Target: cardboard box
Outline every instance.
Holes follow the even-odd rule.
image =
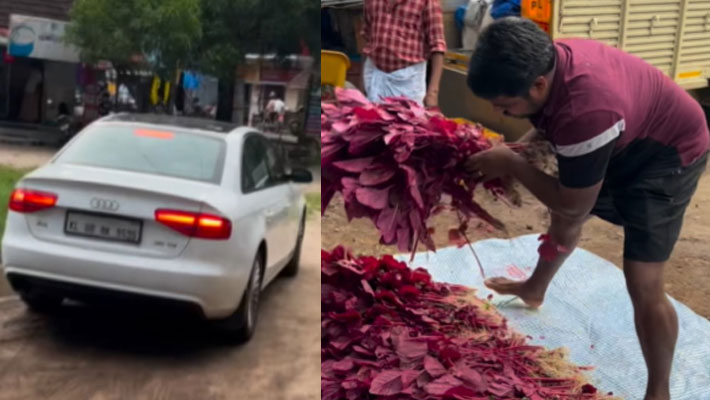
[[[444,13],[443,16],[444,33],[446,42],[449,49],[457,49],[462,47],[461,40],[461,33],[457,27],[455,21],[455,13]]]
[[[365,40],[362,34],[363,22],[363,14],[357,14],[353,16],[354,21],[353,22],[354,31],[356,43],[357,54],[363,55],[363,49],[365,45]]]
[[[449,118],[462,118],[480,123],[486,127],[504,136],[508,142],[516,140],[533,127],[528,120],[508,117],[494,110],[491,103],[474,95],[470,90],[466,82],[466,72],[445,67],[443,72],[439,97],[439,106],[444,115]]]

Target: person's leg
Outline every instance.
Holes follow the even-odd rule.
[[[547,288],[554,276],[571,252],[575,248],[580,237],[583,223],[582,221],[572,221],[561,217],[553,213],[551,217],[551,222],[548,234],[554,243],[564,246],[569,252],[559,252],[553,260],[549,261],[540,258],[537,265],[529,279],[525,281],[516,281],[500,277],[489,279],[485,281],[486,286],[500,294],[506,294],[518,296],[530,307],[537,308],[542,305]]]
[[[624,220],[624,271],[628,290],[634,309],[634,319],[637,333],[648,371],[647,390],[645,400],[670,400],[670,377],[675,345],[678,334],[678,319],[674,308],[664,292],[664,265],[670,257],[681,230],[685,211],[694,193],[707,161],[706,155],[689,167],[676,169],[666,176],[654,178],[640,179],[629,185],[615,197],[615,204]]]
[[[674,350],[678,334],[678,319],[674,308],[665,294],[664,289],[663,268],[665,263],[656,261],[652,263],[624,260],[624,272],[628,289],[634,309],[634,319],[637,333],[648,370],[648,380],[645,400],[670,400],[669,382]]]
[[[552,262],[540,258],[532,276],[527,280],[522,282],[500,277],[488,279],[485,283],[488,287],[500,294],[508,294],[518,296],[530,307],[537,308],[542,304],[548,286],[556,273],[572,251],[574,250],[581,235],[582,225],[587,220],[594,216],[616,225],[621,225],[622,221],[617,211],[607,186],[603,185],[593,209],[585,221],[571,221],[551,213],[551,223],[547,233],[553,241],[567,248],[570,252],[560,253]]]
[[[603,185],[593,209],[585,221],[571,221],[551,213],[551,223],[547,233],[552,240],[568,249],[568,253],[560,253],[553,261],[547,261],[540,258],[532,275],[526,282],[516,281],[501,277],[488,279],[485,283],[488,287],[500,294],[510,294],[520,297],[529,307],[538,308],[542,303],[548,286],[556,273],[572,251],[574,250],[581,235],[582,225],[587,220],[594,216],[616,225],[621,225],[622,221],[617,211],[610,193],[606,185]]]

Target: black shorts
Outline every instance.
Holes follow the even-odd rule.
[[[699,180],[705,170],[708,158],[707,154],[689,166],[670,170],[665,175],[645,178],[641,177],[628,181],[623,185],[604,183],[596,203],[591,213],[607,221],[624,227],[624,258],[632,261],[649,262],[663,262],[668,260],[681,231],[685,211],[696,189]]]

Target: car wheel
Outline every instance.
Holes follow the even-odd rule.
[[[219,323],[220,327],[227,336],[228,341],[235,343],[243,343],[249,341],[253,335],[258,321],[258,313],[261,296],[261,286],[263,278],[263,258],[261,254],[257,254],[252,267],[248,284],[238,309],[229,317]]]
[[[30,292],[21,293],[20,296],[22,300],[28,307],[32,311],[40,313],[47,313],[55,310],[59,308],[64,300],[62,296],[50,295],[42,292],[34,291],[28,291]]]
[[[304,209],[299,228],[296,245],[293,256],[289,262],[283,270],[282,274],[287,277],[295,277],[298,273],[300,267],[300,263],[302,244],[304,239],[306,216],[306,209]]]

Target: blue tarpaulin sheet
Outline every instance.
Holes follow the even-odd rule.
[[[635,332],[632,306],[626,290],[623,272],[608,261],[582,249],[576,249],[553,280],[541,310],[530,310],[518,299],[511,301],[511,296],[495,296],[493,302],[516,330],[533,337],[532,342],[550,348],[565,347],[569,349],[571,361],[579,365],[596,366],[589,374],[590,380],[602,390],[630,400],[643,398],[646,382],[646,369]],[[678,313],[680,330],[673,367],[671,386],[672,400],[710,400],[710,322],[679,302],[671,299]],[[494,239],[477,242],[474,246],[487,277],[504,276],[514,279],[523,279],[531,273],[537,260],[538,235],[528,235],[509,240]],[[469,248],[444,248],[434,253],[418,253],[411,265],[425,267],[437,281],[466,285],[478,289],[478,297],[484,297],[493,292],[485,288],[475,259]]]

